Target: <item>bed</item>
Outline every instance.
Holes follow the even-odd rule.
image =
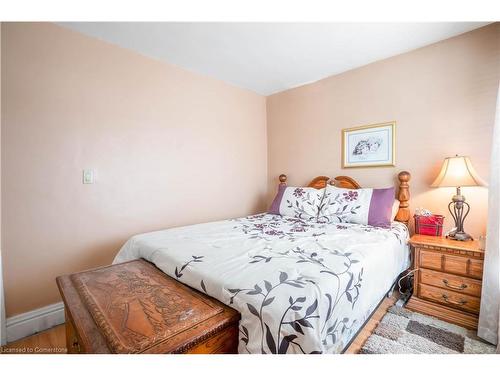
[[[357,224],[326,224],[302,221],[298,219],[265,213],[246,217],[169,229],[134,236],[125,243],[114,260],[114,264],[141,258],[153,263],[166,274],[206,294],[239,311],[241,315],[239,326],[239,353],[342,353],[394,284],[398,276],[409,267],[408,231],[407,226],[409,218],[409,172],[400,172],[398,176],[398,190],[399,208],[394,222],[387,229]],[[325,175],[313,179],[308,186],[320,189],[330,183],[341,187],[355,189],[360,187],[356,181],[346,176],[341,176],[331,179]],[[286,175],[280,175],[280,184],[286,184]]]

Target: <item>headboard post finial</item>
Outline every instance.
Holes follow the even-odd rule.
[[[395,220],[403,223],[408,224],[410,217],[409,201],[410,197],[409,186],[408,182],[409,182],[411,178],[411,174],[407,171],[403,171],[398,174],[399,185],[398,198],[400,202],[398,211]]]
[[[281,174],[279,177],[280,184],[282,185],[286,185],[287,177],[285,174]]]

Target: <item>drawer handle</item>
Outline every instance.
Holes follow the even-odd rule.
[[[467,304],[467,300],[466,300],[462,298],[459,302],[451,301],[447,295],[443,294],[442,297],[447,303],[451,304],[462,305],[460,306]]]
[[[450,285],[448,280],[447,279],[443,279],[442,281],[447,287],[452,289],[463,290],[467,288],[467,285],[465,284],[461,284],[460,286],[456,286]]]

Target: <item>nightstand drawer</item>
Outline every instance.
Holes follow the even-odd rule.
[[[423,267],[431,269],[440,270],[442,270],[443,260],[442,258],[444,255],[440,253],[425,250],[421,249],[420,252],[419,267]]]
[[[420,252],[419,266],[422,267],[471,277],[481,279],[482,275],[483,261],[479,259],[473,259],[469,257],[445,254],[437,252],[421,249]]]
[[[480,300],[479,298],[439,288],[423,284],[419,285],[419,297],[425,299],[432,301],[454,308],[474,313],[478,313],[480,306]]]
[[[419,269],[420,278],[420,282],[429,285],[435,286],[454,291],[478,297],[481,297],[481,282],[473,279],[435,271],[424,269]]]
[[[483,260],[475,259],[470,259],[470,263],[468,275],[475,278],[482,280],[483,270]]]

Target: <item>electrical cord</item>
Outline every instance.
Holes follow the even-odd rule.
[[[402,289],[401,282],[404,279],[412,275],[417,271],[420,270],[417,268],[412,270],[411,270],[405,275],[398,280],[398,287],[399,291],[402,295],[404,294],[401,289]]]
[[[402,307],[406,304],[410,297],[413,292],[413,283],[411,280],[415,272],[419,270],[419,268],[415,268],[407,271],[405,275],[398,279],[398,289],[400,294],[400,298],[398,300],[395,305],[401,307]],[[402,291],[402,287],[401,282],[408,277],[408,287],[405,292]],[[410,247],[409,255],[410,261],[410,265],[414,265],[414,253]]]

